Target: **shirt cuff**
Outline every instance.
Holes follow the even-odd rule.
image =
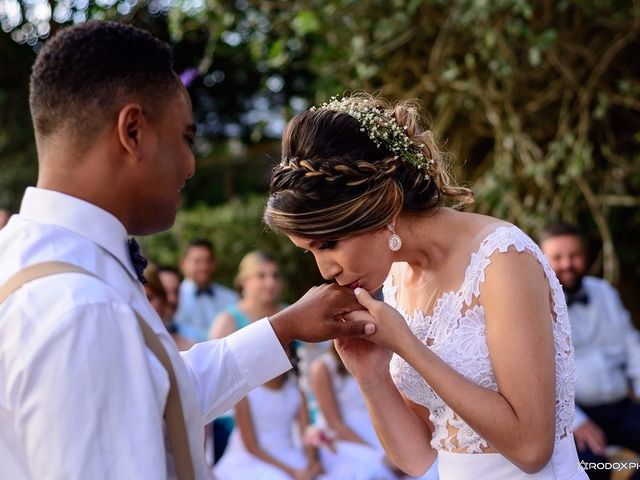
[[[246,382],[251,389],[261,385],[292,368],[292,365],[274,331],[268,319],[264,318],[249,325],[226,337],[226,341]]]

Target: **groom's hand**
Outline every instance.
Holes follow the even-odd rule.
[[[287,345],[296,339],[308,342],[318,342],[345,336],[372,335],[375,331],[375,323],[368,321],[358,321],[345,320],[342,315],[355,310],[362,309],[351,289],[333,284],[326,284],[321,286],[311,288],[306,294],[295,303],[269,318],[274,330],[283,345]]]

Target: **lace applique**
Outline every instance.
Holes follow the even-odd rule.
[[[456,292],[445,293],[436,302],[432,315],[428,316],[419,310],[410,315],[396,304],[398,286],[394,285],[392,274],[387,279],[383,287],[384,300],[403,315],[414,334],[419,338],[440,358],[470,381],[489,389],[499,391],[489,356],[483,307],[479,302],[480,286],[485,280],[485,270],[491,262],[490,258],[496,252],[506,253],[512,247],[518,252],[529,251],[542,266],[550,286],[553,306],[553,330],[555,350],[556,378],[556,442],[571,432],[574,414],[574,386],[576,377],[570,328],[564,296],[561,286],[548,262],[536,244],[525,234],[515,226],[505,226],[497,229],[483,240],[477,252],[472,254],[461,288]],[[420,375],[399,356],[393,355],[390,366],[391,374],[399,390],[412,401],[428,408],[430,412],[430,420],[435,428],[431,444],[433,448],[470,453],[481,453],[488,447],[487,443],[447,406]]]

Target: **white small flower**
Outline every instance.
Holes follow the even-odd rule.
[[[347,98],[338,99],[337,96],[332,96],[330,102],[323,103],[319,108],[332,110],[345,113],[351,116],[360,123],[360,131],[367,134],[374,144],[379,148],[384,145],[389,150],[394,153],[394,161],[402,158],[407,162],[415,166],[418,170],[426,170],[436,163],[431,159],[427,160],[421,151],[426,145],[414,143],[407,137],[408,126],[400,126],[395,119],[393,111],[387,111],[369,104],[369,99],[365,99],[360,103],[347,103]],[[317,107],[312,107],[310,111],[315,111]]]

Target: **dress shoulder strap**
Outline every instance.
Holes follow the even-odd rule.
[[[138,312],[134,310],[135,315],[146,345],[158,359],[168,373],[170,386],[164,412],[167,429],[167,434],[174,460],[178,480],[195,480],[195,474],[189,446],[185,420],[174,370],[168,354],[157,336]],[[77,273],[91,276],[102,281],[98,276],[91,272],[75,265],[64,262],[52,261],[27,266],[8,279],[0,288],[0,305],[4,302],[7,298],[25,284],[38,279],[53,275],[67,273]]]
[[[228,313],[232,316],[235,322],[236,329],[239,330],[247,326],[251,323],[247,316],[239,310],[236,304],[227,308],[226,311]]]
[[[543,268],[545,273],[552,285],[557,281],[546,259],[538,246],[530,237],[517,227],[513,225],[506,225],[497,228],[483,239],[477,251],[471,254],[471,259],[466,271],[461,293],[464,302],[469,306],[480,294],[480,286],[485,280],[485,270],[490,265],[493,254],[497,252],[504,253],[513,248],[518,252],[526,251],[533,255]]]

